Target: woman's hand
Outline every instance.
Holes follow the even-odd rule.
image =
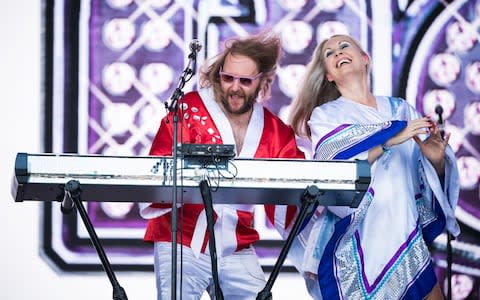
[[[431,124],[433,125],[429,127],[429,131],[430,135],[424,142],[417,136],[413,136],[413,138],[419,146],[421,151],[426,158],[431,162],[439,176],[444,175],[445,161],[445,151],[451,134],[447,134],[443,139],[438,126],[434,123]]]
[[[408,121],[407,126],[403,130],[393,137],[388,140],[385,144],[388,147],[400,144],[411,138],[416,136],[419,134],[429,134],[429,128],[433,125],[430,119],[426,117],[417,119]]]
[[[396,135],[388,140],[384,145],[388,147],[400,144],[413,137],[419,134],[428,134],[429,132],[428,128],[431,126],[431,122],[428,118],[424,117],[419,119],[409,121],[406,127]],[[371,165],[379,157],[384,153],[382,146],[377,146],[370,149],[368,153],[368,161]]]

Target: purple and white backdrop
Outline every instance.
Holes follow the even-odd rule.
[[[101,0],[81,1],[79,8],[64,0],[56,1],[47,17],[52,18],[53,41],[50,55],[55,58],[52,70],[52,93],[46,95],[52,106],[51,121],[51,151],[133,156],[147,154],[160,120],[166,114],[164,103],[169,100],[187,61],[191,39],[198,39],[202,45],[198,64],[218,53],[224,41],[233,36],[244,36],[269,27],[282,37],[283,55],[268,107],[284,119],[288,117],[289,106],[315,46],[324,39],[335,33],[347,33],[357,38],[372,57],[372,87],[375,94],[402,96],[424,114],[436,117],[434,109],[439,104],[443,107],[446,131],[451,133],[450,143],[458,158],[461,190],[457,216],[462,228],[461,236],[453,242],[453,299],[479,299],[480,290],[480,152],[480,0],[443,1],[439,0],[393,1],[331,0],[274,0],[270,1],[238,0],[177,1],[163,0]],[[107,197],[99,202],[86,202],[88,213],[115,270],[143,271],[152,269],[152,247],[142,242],[146,221],[139,217],[137,203],[120,203]],[[80,218],[64,215],[50,203],[44,203],[42,249],[44,257],[57,268],[66,272],[89,271],[103,271]],[[263,239],[256,247],[265,270],[271,270],[282,244],[277,234],[266,222],[262,207],[258,208],[255,224]],[[446,235],[441,235],[432,248],[439,278],[444,282],[446,274]],[[183,90],[187,91],[197,87],[193,79]],[[78,39],[71,39],[66,33],[78,32]],[[72,10],[77,17],[77,23],[70,21]],[[284,271],[294,271],[287,261]],[[65,126],[73,120],[75,126]]]

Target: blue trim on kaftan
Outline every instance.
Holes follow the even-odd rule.
[[[408,288],[406,292],[402,298],[405,299],[424,299],[432,290],[426,287],[432,287],[436,284],[437,280],[434,270],[433,263],[431,260],[426,267],[419,275],[416,281],[422,282],[424,285],[415,284]]]
[[[323,137],[317,144],[315,150],[314,159],[348,159],[353,157],[358,154],[368,150],[376,146],[386,143],[389,139],[397,134],[407,126],[407,122],[399,120],[388,121],[388,122],[370,125],[346,124],[339,126]]]
[[[345,232],[350,225],[352,220],[352,215],[349,215],[336,223],[334,232],[330,240],[327,244],[324,251],[322,258],[319,265],[317,274],[321,274],[326,276],[318,276],[320,288],[321,290],[323,299],[341,299],[338,292],[335,274],[333,274],[334,266],[335,253],[338,241]]]
[[[437,237],[444,231],[446,224],[446,218],[439,204],[435,198],[435,201],[433,201],[434,209],[436,216],[435,220],[432,222],[428,224],[423,226],[422,229],[423,237],[427,245],[432,245],[432,244],[436,237]]]

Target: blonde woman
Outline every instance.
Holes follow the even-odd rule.
[[[428,247],[435,237],[446,229],[456,237],[459,233],[459,227],[454,216],[459,189],[455,157],[448,145],[448,135],[443,139],[437,126],[427,117],[421,117],[417,111],[403,99],[373,95],[369,86],[370,57],[352,37],[344,35],[336,35],[318,45],[309,64],[301,91],[294,103],[290,123],[298,135],[311,139],[314,158],[320,160],[343,159],[353,160],[358,159],[369,161],[371,168],[371,184],[359,207],[355,209],[335,207],[328,207],[317,221],[316,230],[318,234],[306,255],[303,271],[311,277],[317,278],[321,294],[317,298],[334,299],[443,299],[434,271]]]

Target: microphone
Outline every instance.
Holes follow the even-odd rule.
[[[189,44],[189,48],[191,52],[189,56],[190,61],[191,59],[192,67],[191,73],[193,76],[196,72],[197,58],[197,53],[201,50],[201,46],[202,47],[200,43],[197,39],[193,39]]]
[[[435,112],[439,117],[439,123],[443,123],[442,115],[443,113],[443,108],[439,103],[435,108]]]
[[[178,101],[183,95],[182,89],[187,81],[191,79],[196,72],[197,58],[197,54],[201,49],[202,47],[200,43],[197,39],[193,39],[189,44],[190,55],[189,53],[188,58],[189,59],[188,64],[184,70],[177,88],[175,90],[173,96],[172,94],[170,105],[165,101],[165,107],[168,111],[172,112],[176,110]],[[168,117],[166,121],[168,124]]]
[[[444,123],[443,116],[442,116],[444,111],[442,106],[439,104],[437,104],[435,108],[435,112],[438,116],[438,122],[440,133],[443,139],[444,135]]]
[[[201,50],[202,46],[198,40],[199,39],[193,39],[189,44],[189,48],[191,52],[197,53]]]

